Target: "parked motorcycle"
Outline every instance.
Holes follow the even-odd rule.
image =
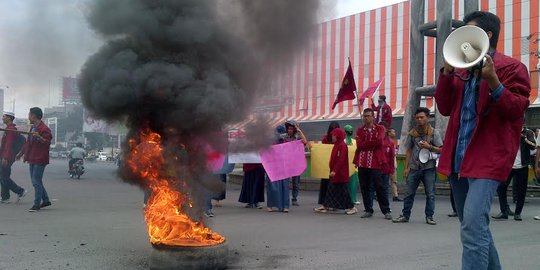
[[[70,177],[80,179],[80,176],[85,173],[84,169],[84,165],[83,160],[77,160],[73,165],[71,170],[70,173]]]

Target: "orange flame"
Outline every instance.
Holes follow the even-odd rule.
[[[187,195],[174,190],[171,184],[176,183],[174,173],[167,173],[164,169],[165,159],[163,156],[163,149],[161,145],[161,135],[149,131],[145,131],[140,133],[140,144],[132,138],[129,142],[131,150],[128,157],[128,165],[132,172],[138,175],[146,181],[151,190],[151,195],[146,206],[144,214],[151,243],[155,245],[182,246],[208,246],[220,244],[226,240],[222,236],[205,227],[204,223],[191,220],[186,214],[182,212],[182,206],[187,203],[189,207],[192,207],[192,203]]]

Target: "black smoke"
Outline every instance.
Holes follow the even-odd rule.
[[[84,106],[96,117],[110,121],[125,121],[130,131],[128,138],[136,139],[139,132],[146,128],[161,134],[169,152],[175,152],[181,144],[190,158],[188,164],[192,173],[189,185],[196,186],[195,182],[204,184],[204,159],[200,141],[211,143],[215,148],[223,149],[227,137],[223,132],[227,125],[243,120],[249,113],[256,97],[262,95],[267,91],[276,73],[290,64],[296,52],[304,47],[315,31],[318,1],[310,0],[149,0],[97,0],[92,4],[88,19],[90,26],[107,41],[99,51],[88,59],[81,71],[79,85]],[[124,180],[144,185],[143,179],[136,179],[124,171]],[[268,134],[260,134],[266,139]],[[268,132],[261,128],[261,133]]]

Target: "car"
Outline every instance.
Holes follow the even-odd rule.
[[[97,159],[99,161],[107,161],[108,159],[108,157],[106,155],[102,154],[98,154]]]

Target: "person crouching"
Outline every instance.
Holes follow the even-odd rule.
[[[344,130],[340,128],[336,128],[331,133],[334,146],[333,146],[329,164],[330,170],[330,184],[328,188],[323,206],[325,208],[315,208],[314,211],[321,213],[326,213],[328,209],[337,209],[346,210],[346,214],[351,215],[357,213],[357,209],[354,206],[349,194],[349,188],[348,184],[349,180],[349,167],[348,150],[347,145],[344,140],[346,136],[346,134]]]

